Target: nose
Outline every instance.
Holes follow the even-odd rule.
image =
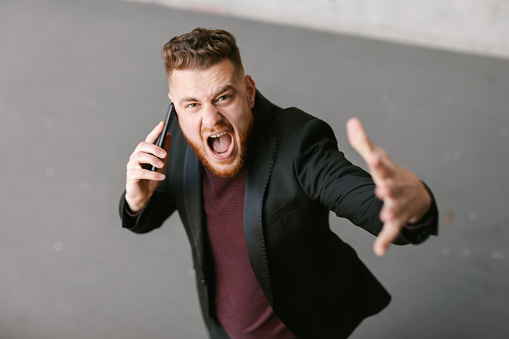
[[[202,119],[202,124],[206,126],[214,126],[218,124],[222,119],[222,116],[216,109],[213,105],[208,105],[203,108]]]

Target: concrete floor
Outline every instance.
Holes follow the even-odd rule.
[[[363,163],[348,144],[344,125],[350,116],[360,117],[373,140],[385,148],[394,159],[419,175],[433,190],[441,208],[441,235],[420,246],[392,247],[387,256],[378,259],[372,252],[373,237],[343,221],[331,216],[334,229],[351,244],[393,295],[393,302],[384,312],[363,322],[351,338],[509,338],[509,226],[507,169],[509,162],[509,61],[414,47],[141,4],[113,1],[3,0],[0,5],[0,147],[3,160],[0,169],[0,212],[3,217],[0,240],[0,339],[110,338],[207,338],[198,309],[192,273],[189,246],[177,216],[171,217],[162,228],[148,235],[135,235],[121,228],[116,206],[124,184],[125,164],[134,147],[164,115],[167,104],[166,87],[159,50],[168,39],[198,26],[229,29],[238,39],[247,72],[253,76],[259,89],[270,99],[282,106],[298,106],[326,120],[334,127],[341,148],[354,163]]]

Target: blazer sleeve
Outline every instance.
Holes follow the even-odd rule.
[[[336,139],[332,130],[328,124],[318,119],[312,119],[304,125],[299,142],[296,147],[294,156],[295,170],[301,185],[310,198],[317,201],[340,217],[344,217],[356,225],[376,236],[381,231],[383,224],[378,217],[383,204],[374,194],[375,185],[369,173],[349,162],[345,157],[343,153],[338,150]],[[429,228],[427,226],[421,229],[405,230],[394,242],[395,244],[418,243],[423,241],[434,232],[423,231]],[[436,231],[436,219],[429,225]],[[424,236],[416,236],[416,232],[428,234]],[[437,208],[434,202],[432,207]]]
[[[132,216],[127,213],[125,197],[126,192],[124,191],[121,196],[119,206],[119,212],[122,223],[122,227],[130,230],[136,233],[146,233],[160,227],[167,218],[174,212],[176,208],[170,193],[167,177],[156,190],[145,208],[134,216]]]

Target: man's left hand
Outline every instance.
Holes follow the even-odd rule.
[[[374,251],[376,255],[383,256],[391,242],[397,238],[406,223],[414,223],[418,221],[424,216],[431,206],[432,198],[422,182],[416,175],[396,164],[383,149],[372,143],[365,132],[361,123],[357,118],[352,118],[347,123],[347,133],[351,145],[363,158],[367,164],[376,186],[375,193],[377,197],[383,201],[383,207],[380,213],[380,218],[384,225],[374,244]]]

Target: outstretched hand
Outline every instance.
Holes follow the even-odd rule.
[[[380,219],[384,224],[374,244],[374,251],[376,255],[383,256],[391,242],[396,239],[406,223],[413,223],[421,219],[431,206],[431,197],[424,185],[416,175],[396,164],[383,149],[372,143],[365,132],[361,122],[356,118],[351,118],[347,123],[347,132],[350,144],[363,158],[367,164],[372,177],[376,186],[375,193],[377,197],[383,201],[383,207],[380,213]]]

